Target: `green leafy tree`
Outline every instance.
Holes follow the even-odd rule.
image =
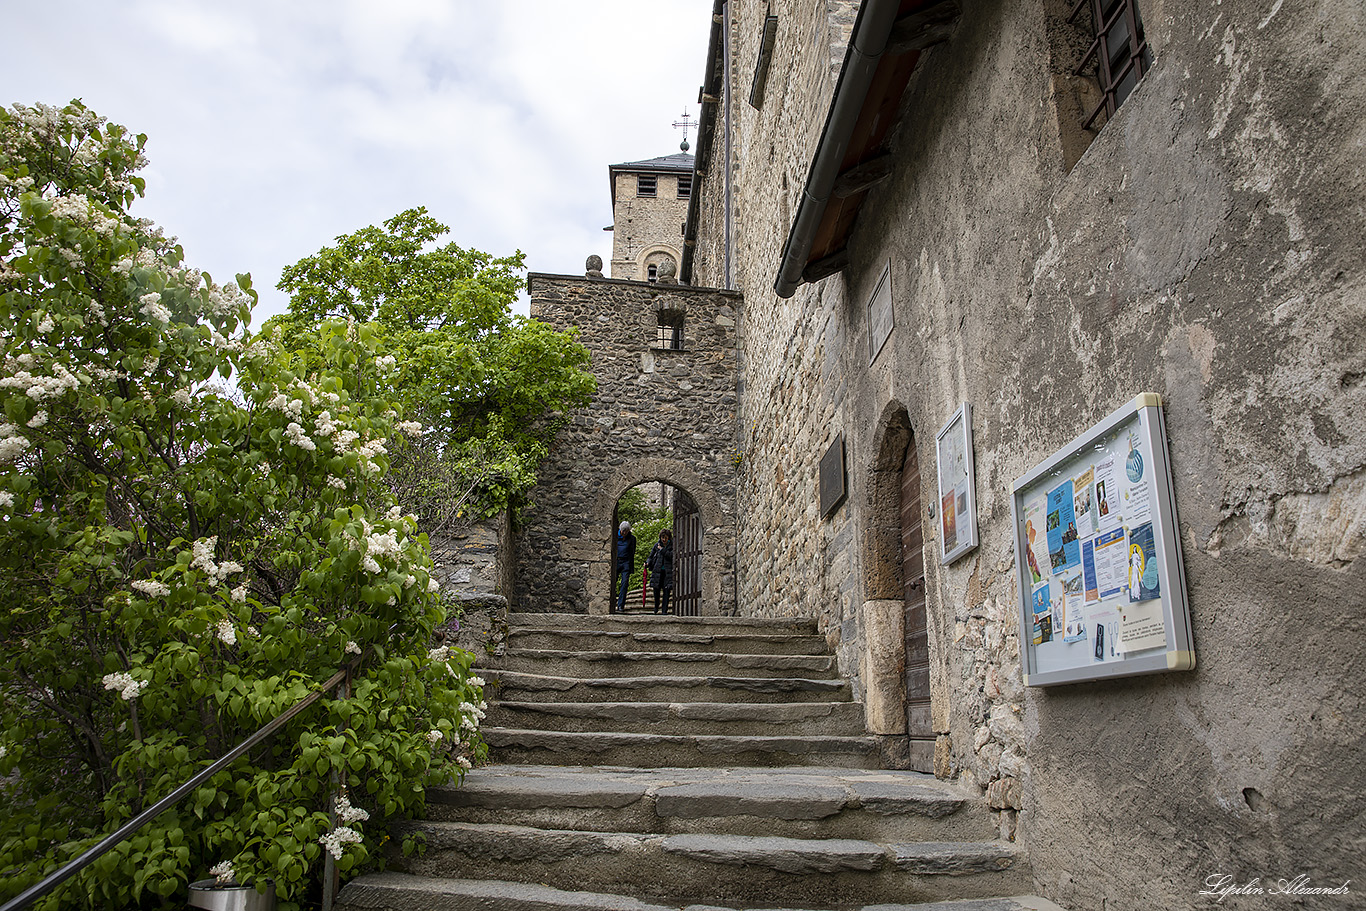
[[[560,332],[539,321],[514,316],[510,309],[522,287],[523,254],[500,258],[440,241],[450,230],[419,208],[405,211],[383,223],[338,237],[335,244],[284,269],[279,287],[291,295],[289,313],[268,323],[268,328],[280,330],[307,362],[317,360],[317,327],[328,319],[344,319],[375,327],[378,342],[397,367],[393,385],[404,411],[423,424],[422,444],[396,455],[392,480],[403,500],[433,526],[457,513],[480,518],[514,505],[535,481],[535,470],[572,407],[588,403],[596,383],[586,368],[590,357],[573,332]]]
[[[0,899],[16,894],[184,782],[350,661],[356,667],[348,699],[328,696],[44,901],[43,908],[182,906],[185,884],[213,869],[246,884],[273,878],[284,908],[296,908],[330,851],[345,872],[376,856],[386,820],[422,810],[424,781],[457,778],[480,754],[481,686],[467,653],[432,647],[431,634],[444,615],[423,537],[383,484],[390,450],[401,449],[402,405],[372,330],[321,322],[312,362],[245,331],[254,294],[246,275],[224,285],[185,265],[176,243],[126,211],[140,193],[144,141],[75,103],[0,110],[0,704]],[[333,801],[333,780],[350,784],[345,801]]]

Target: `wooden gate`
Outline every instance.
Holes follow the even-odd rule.
[[[921,481],[915,442],[913,438],[908,445],[902,468],[900,504],[901,553],[905,595],[905,663],[906,703],[911,766],[917,771],[933,772],[935,737],[932,724],[927,629],[927,614],[921,498]]]
[[[676,616],[696,616],[700,614],[701,589],[700,580],[700,569],[702,546],[702,520],[696,504],[680,489],[674,488],[674,516],[673,525],[674,547],[674,580],[673,602]]]

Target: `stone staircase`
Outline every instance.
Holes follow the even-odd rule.
[[[409,825],[425,834],[427,851],[419,858],[394,858],[397,871],[363,876],[344,887],[339,910],[655,911],[715,908],[855,909],[876,905],[879,911],[1061,911],[1042,899],[1027,897],[1031,879],[1019,848],[998,840],[982,799],[921,773],[884,769],[884,742],[864,733],[862,712],[809,621],[513,613],[505,653],[482,671],[497,693],[483,729],[494,765],[470,772],[461,788],[429,791],[429,820]]]

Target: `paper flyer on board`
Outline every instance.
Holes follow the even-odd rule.
[[[1098,462],[1094,469],[1095,487],[1095,501],[1098,526],[1098,531],[1107,531],[1119,525],[1122,521],[1121,509],[1122,495],[1115,473],[1114,458],[1110,456]]]
[[[1032,585],[1042,581],[1046,573],[1051,573],[1047,549],[1047,542],[1044,526],[1046,501],[1043,496],[1026,501],[1024,508],[1025,519],[1026,555]]]
[[[952,551],[957,545],[957,512],[955,506],[955,492],[951,491],[942,497],[941,508],[943,543],[944,552]]]
[[[1128,578],[1129,600],[1134,603],[1160,598],[1160,583],[1159,566],[1154,539],[1153,524],[1149,522],[1130,530],[1128,552]]]
[[[1089,468],[1074,479],[1074,512],[1081,537],[1088,537],[1095,534],[1099,529],[1095,500],[1094,479],[1095,475],[1094,468]]]
[[[1121,595],[1128,583],[1129,558],[1124,527],[1118,527],[1095,538],[1094,554],[1098,593],[1098,599],[1103,601]]]
[[[1099,586],[1095,558],[1095,540],[1089,540],[1082,543],[1082,569],[1084,601],[1088,603],[1094,603],[1099,601]]]
[[[1120,620],[1119,641],[1117,648],[1122,652],[1127,653],[1166,646],[1166,628],[1160,599],[1124,605],[1119,609]]]
[[[1121,657],[1116,642],[1119,632],[1119,614],[1112,604],[1093,607],[1087,606],[1084,611],[1084,618],[1091,660],[1094,663],[1116,660]]]
[[[1051,614],[1050,585],[1046,583],[1032,592],[1033,621],[1032,640],[1033,645],[1040,645],[1046,642],[1052,641],[1053,624]]]
[[[1046,526],[1051,570],[1055,573],[1080,565],[1080,549],[1074,507],[1072,480],[1068,480],[1047,494],[1047,505]]]
[[[1123,512],[1126,522],[1131,526],[1147,521],[1151,512],[1147,461],[1140,450],[1140,438],[1137,431],[1130,431],[1128,438],[1129,451],[1126,458],[1124,469],[1125,477],[1128,482],[1125,486]]]
[[[1063,613],[1065,618],[1063,634],[1063,640],[1069,643],[1086,637],[1086,629],[1083,612],[1084,605],[1083,580],[1083,572],[1075,570],[1063,577],[1062,586],[1064,596]]]

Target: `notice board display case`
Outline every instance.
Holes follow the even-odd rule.
[[[1196,663],[1160,396],[1145,392],[1101,420],[1015,482],[1011,502],[1014,533],[1024,680],[1026,686],[1044,686],[1193,668]]]

